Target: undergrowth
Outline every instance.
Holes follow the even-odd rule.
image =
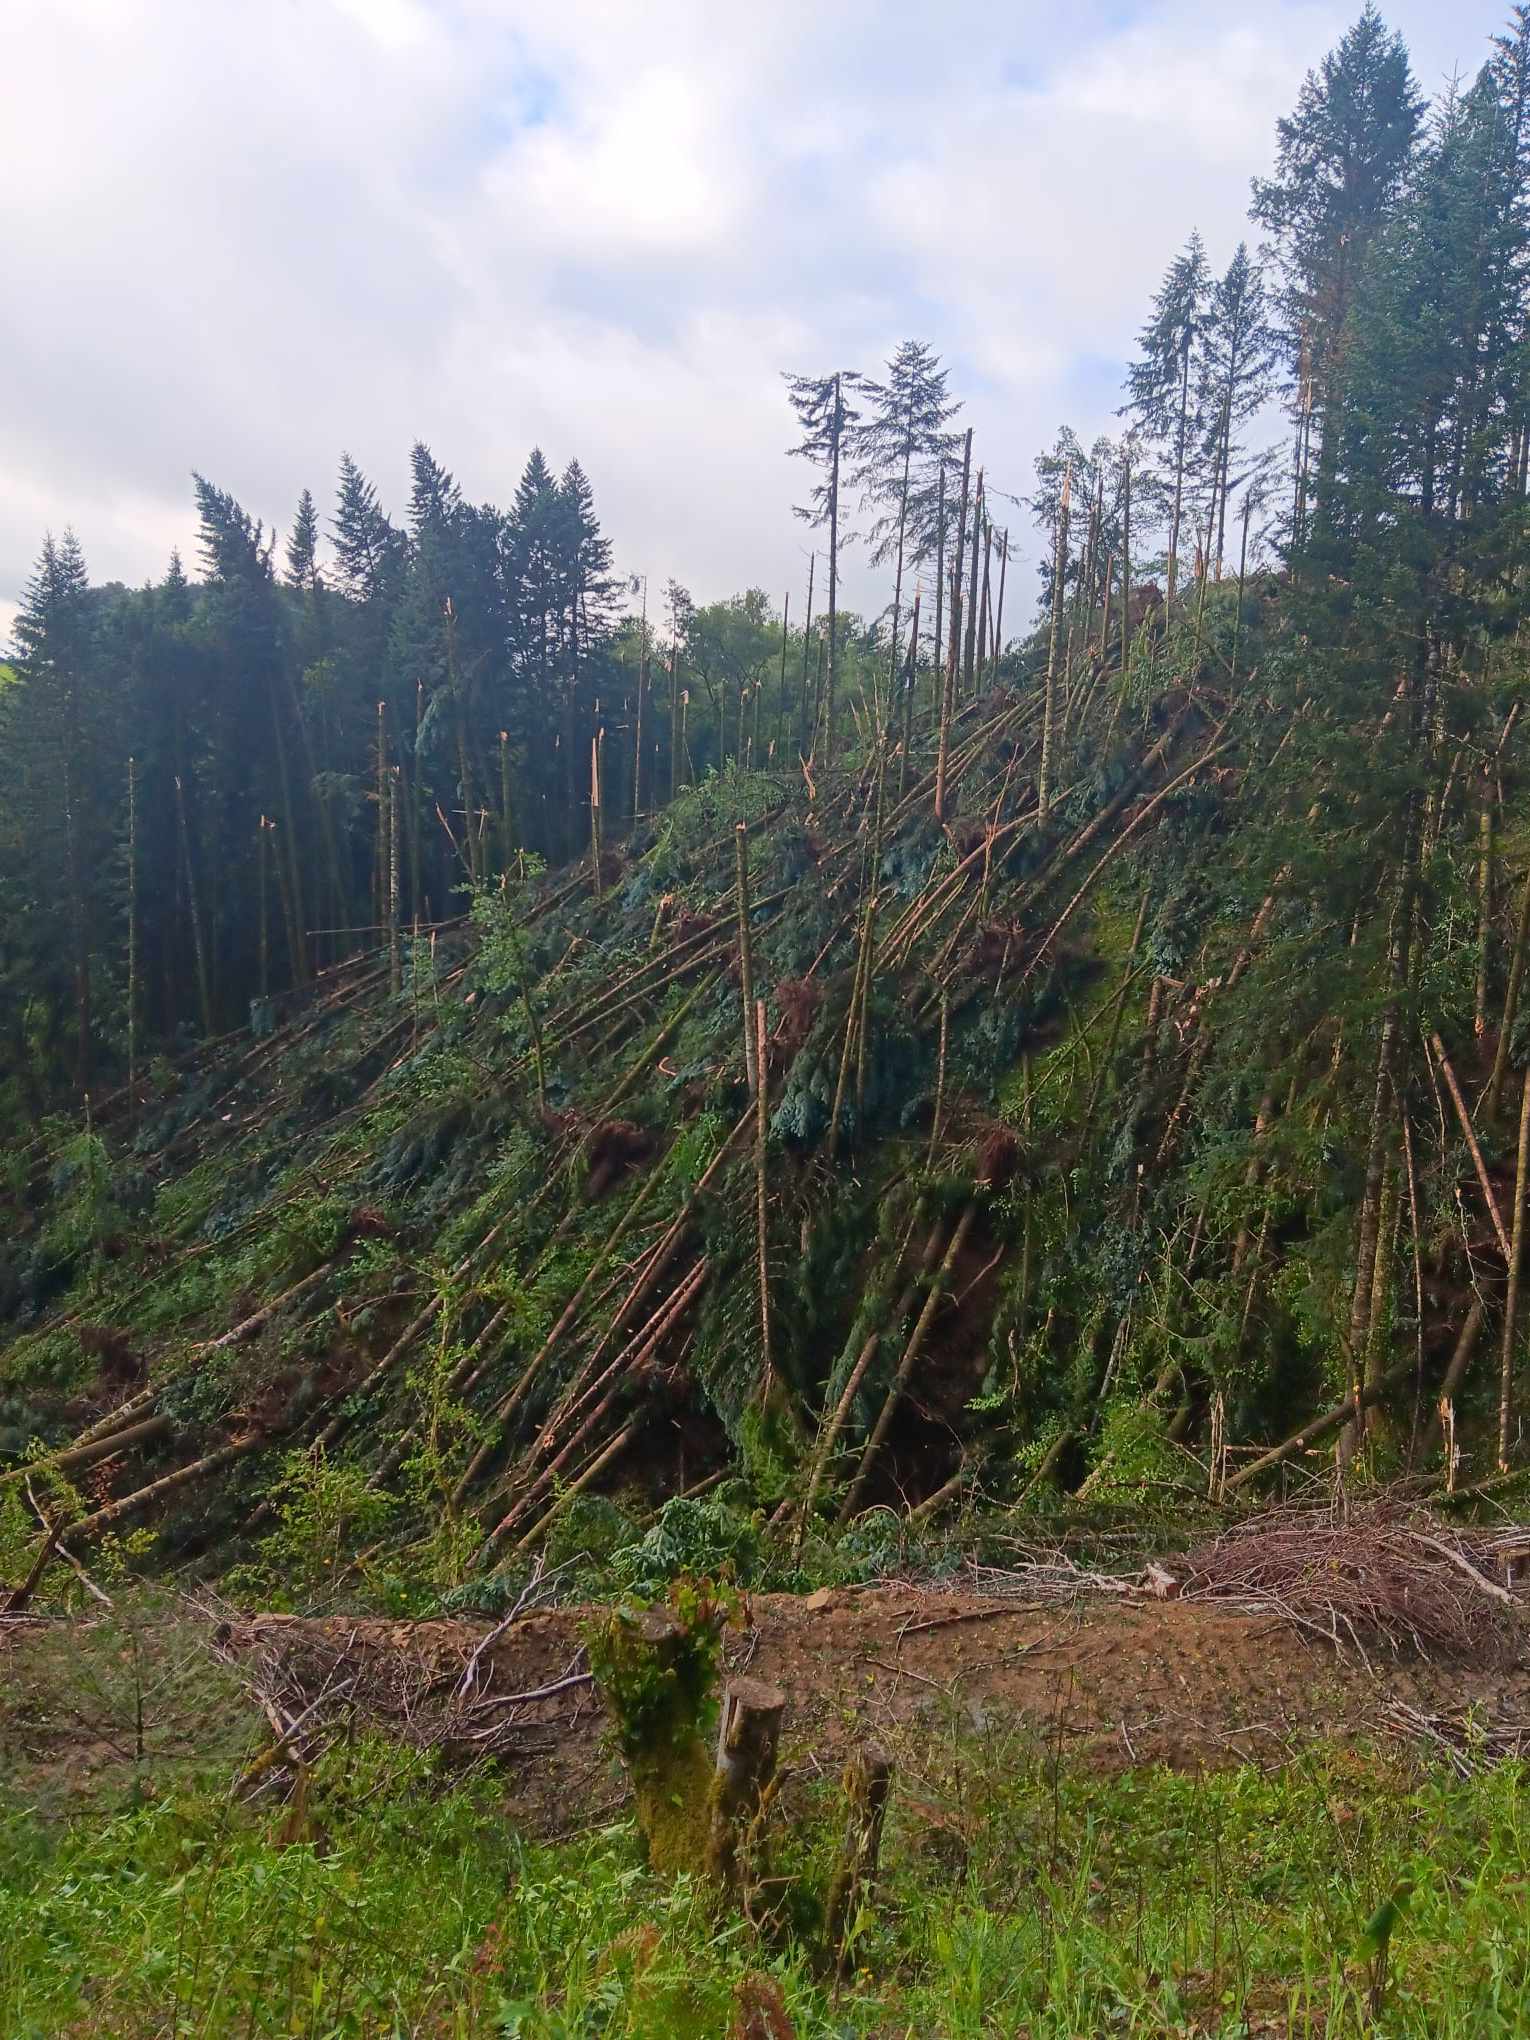
[[[22,2040],[65,2034],[713,2036],[729,2032],[744,1979],[764,1975],[800,2035],[1301,2034],[1512,2035],[1530,2023],[1530,1964],[1521,1909],[1530,1860],[1524,1773],[1509,1765],[1462,1782],[1369,1750],[1312,1751],[1267,1774],[1250,1765],[1195,1777],[1151,1769],[1104,1777],[1061,1760],[1047,1738],[933,1721],[896,1785],[876,1906],[861,1928],[850,1981],[835,1994],[815,1975],[800,1920],[756,1930],[723,1915],[691,1880],[651,1878],[625,1820],[543,1843],[516,1832],[489,1777],[454,1785],[419,1755],[365,1742],[334,1752],[290,1805],[250,1808],[212,1778],[157,1793],[148,1763],[134,1804],[50,1829],[21,1804],[0,1815],[0,2028]],[[826,1868],[839,1815],[831,1787],[796,1786],[793,1823],[777,1854],[810,1894]]]

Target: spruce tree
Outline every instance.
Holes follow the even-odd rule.
[[[1199,377],[1198,407],[1204,432],[1203,457],[1210,497],[1207,524],[1216,528],[1212,554],[1217,578],[1221,577],[1225,554],[1228,504],[1243,451],[1243,431],[1270,399],[1276,354],[1276,336],[1267,316],[1262,271],[1241,242],[1226,272],[1211,288],[1205,311]]]
[[[319,531],[317,510],[311,492],[305,487],[300,494],[293,525],[286,547],[286,583],[297,591],[311,591],[320,585],[317,557]]]
[[[94,1061],[96,900],[92,882],[105,848],[98,776],[103,717],[95,661],[95,613],[84,555],[71,528],[58,540],[46,537],[37,565],[23,591],[14,629],[22,657],[21,754],[10,762],[20,767],[28,821],[33,901],[45,916],[58,873],[62,873],[64,918],[71,961],[75,1083],[89,1085]]]
[[[1183,251],[1171,264],[1153,301],[1153,316],[1139,337],[1140,357],[1128,368],[1126,412],[1135,418],[1147,443],[1167,449],[1173,474],[1166,582],[1171,601],[1176,591],[1180,542],[1189,467],[1204,438],[1204,420],[1199,408],[1204,392],[1204,376],[1193,372],[1192,363],[1206,318],[1212,282],[1200,233],[1193,231]]]
[[[341,456],[336,510],[331,533],[342,585],[350,595],[362,600],[390,600],[396,593],[406,551],[404,535],[393,526],[380,506],[374,486],[367,480],[348,452]]]
[[[861,385],[867,409],[853,436],[851,477],[872,520],[868,527],[869,559],[874,567],[894,562],[894,587],[890,629],[892,672],[896,671],[899,654],[905,568],[920,557],[925,539],[917,523],[917,489],[932,466],[953,457],[959,436],[949,426],[962,406],[949,396],[947,372],[926,342],[904,341],[888,365],[885,382],[866,380]]]
[[[1278,301],[1295,410],[1300,422],[1296,524],[1304,524],[1311,432],[1318,432],[1319,471],[1328,475],[1347,324],[1375,242],[1407,175],[1424,109],[1401,37],[1388,31],[1374,5],[1369,5],[1316,72],[1308,72],[1294,114],[1278,122],[1276,175],[1253,180],[1251,216],[1265,230],[1280,282]]]

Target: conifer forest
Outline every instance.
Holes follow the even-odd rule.
[[[60,1986],[15,2032],[1516,2032],[1528,2030],[1524,1959],[1469,1978],[1440,1952],[1478,1834],[1457,1796],[1418,1833],[1377,1786],[1360,1918],[1338,1971],[1257,1942],[1232,2005],[1216,1911],[1141,1957],[1064,1932],[1055,1764],[1045,1944],[1016,1941],[1003,1971],[1053,1980],[1003,2014],[934,1983],[933,1856],[895,1840],[891,1914],[868,1910],[887,1777],[854,1752],[845,1789],[863,1811],[816,1912],[712,1838],[691,1848],[677,1727],[657,1758],[653,1691],[695,1696],[753,1595],[765,1679],[816,1680],[781,1638],[825,1594],[914,1596],[879,1641],[932,1708],[951,1666],[898,1651],[1027,1605],[1181,1624],[1189,1655],[1268,1645],[1187,1627],[1210,1599],[1294,1637],[1291,1679],[1380,1677],[1392,1732],[1508,1792],[1488,1667],[1514,1701],[1527,1664],[1520,1577],[1530,1535],[1530,5],[1433,97],[1372,6],[1310,72],[1250,190],[1245,238],[1163,246],[1111,430],[1060,426],[1023,475],[991,471],[980,408],[936,349],[780,365],[781,513],[804,537],[802,584],[704,600],[632,572],[575,447],[531,448],[502,505],[470,500],[448,448],[416,443],[407,502],[388,502],[351,453],[315,447],[312,487],[280,530],[193,477],[197,550],[133,588],[97,580],[72,530],[42,537],[0,682],[0,1631],[116,1621],[136,1594],[217,1613],[218,1677],[258,1660],[266,1749],[240,1789],[259,1816],[302,1833],[363,1696],[399,1746],[517,1764],[594,1681],[631,1778],[647,1876],[704,1858],[743,1909],[744,1955],[673,1912],[628,1930],[613,1967],[535,1972],[463,2018],[360,1994],[363,1957],[310,2028],[206,1976],[158,2024],[130,1994],[96,2027]],[[480,1622],[448,1710],[437,1680],[405,1693],[355,1623]],[[472,1698],[489,1621],[556,1624],[577,1601],[617,1610],[509,1677],[498,1715]],[[999,1880],[956,1814],[929,1815],[965,1877]],[[243,1632],[252,1608],[314,1623],[308,1653]],[[1322,1794],[1269,1812],[1269,1834],[1322,1821]]]

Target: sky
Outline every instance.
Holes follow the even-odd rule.
[[[780,372],[878,368],[907,336],[929,340],[945,358],[994,491],[1027,492],[1033,457],[1066,421],[1087,437],[1111,424],[1125,362],[1163,268],[1195,226],[1220,267],[1245,231],[1248,179],[1271,166],[1277,120],[1359,5],[1277,0],[1240,12],[1159,0],[946,0],[940,9],[893,0],[92,0],[0,0],[0,75],[7,81],[0,210],[0,643],[46,530],[76,529],[95,580],[158,578],[174,545],[194,560],[193,468],[284,532],[305,484],[327,514],[340,452],[348,449],[401,513],[410,444],[423,438],[473,498],[507,504],[531,446],[587,468],[620,571],[681,580],[702,601],[755,585],[801,600],[811,536],[790,514],[805,489]],[[1383,12],[1404,35],[1426,92],[1478,67],[1504,0],[1397,0]],[[846,596],[870,610],[885,594],[851,554]],[[1021,554],[1038,547],[1016,506]]]

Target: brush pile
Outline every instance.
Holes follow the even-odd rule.
[[[249,1620],[207,1601],[197,1611],[207,1618],[210,1649],[234,1672],[270,1725],[273,1741],[243,1777],[246,1792],[285,1792],[339,1740],[366,1731],[438,1756],[461,1771],[490,1761],[519,1761],[557,1746],[563,1724],[587,1702],[592,1681],[581,1646],[526,1690],[502,1690],[496,1683],[495,1649],[509,1630],[551,1599],[556,1575],[544,1575],[539,1566],[507,1615],[480,1637],[465,1636],[459,1624],[444,1625],[439,1633],[412,1623],[394,1633],[379,1623],[320,1626],[266,1614]],[[534,1634],[517,1638],[519,1665],[538,1661],[540,1647],[559,1648]]]
[[[1339,1646],[1373,1644],[1434,1658],[1521,1664],[1530,1641],[1530,1599],[1521,1577],[1530,1552],[1530,1525],[1487,1532],[1462,1529],[1408,1505],[1379,1501],[1273,1511],[1241,1524],[1150,1573],[1153,1591],[1189,1600],[1231,1602],[1246,1611],[1268,1611]]]

